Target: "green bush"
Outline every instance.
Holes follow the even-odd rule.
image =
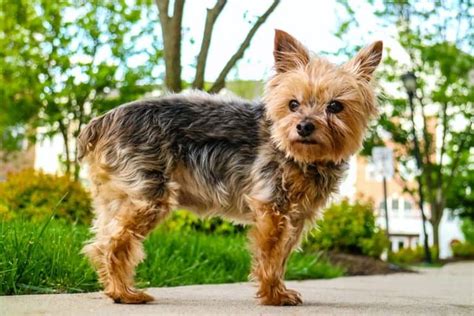
[[[474,221],[468,218],[466,218],[465,220],[464,218],[462,225],[461,224],[461,229],[465,238],[466,242],[474,245]]]
[[[20,172],[9,174],[5,182],[0,182],[0,218],[7,219],[20,218],[25,220],[38,221],[53,214],[54,209],[56,218],[64,220],[68,222],[89,223],[92,217],[91,208],[91,200],[88,193],[79,182],[72,181],[68,176],[60,176],[48,174],[30,169],[26,169]]]
[[[454,258],[469,259],[474,259],[474,244],[467,242],[463,243],[457,242],[459,243],[453,243],[451,246]]]
[[[306,244],[314,247],[319,250],[343,252],[348,253],[365,255],[378,258],[388,245],[388,240],[384,232],[376,226],[374,211],[371,204],[358,202],[354,204],[350,204],[348,200],[344,200],[338,204],[333,204],[325,211],[323,219],[317,221],[317,227],[311,233]]]
[[[180,210],[172,213],[172,214],[161,226],[170,231],[197,231],[206,233],[229,234],[233,234],[242,232],[246,229],[241,225],[236,225],[217,217],[203,219],[196,215],[188,211]]]
[[[465,218],[461,226],[461,229],[465,238],[465,242],[460,242],[458,241],[451,244],[452,253],[455,258],[466,259],[474,259],[474,221],[468,218]]]
[[[405,248],[401,249],[396,252],[390,252],[388,255],[388,261],[393,263],[400,264],[415,264],[423,262],[425,258],[424,247],[420,246],[415,247],[417,248]],[[430,247],[430,251],[433,262],[437,260],[438,256],[437,254],[438,250],[434,247]]]

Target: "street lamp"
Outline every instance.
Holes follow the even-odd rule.
[[[415,113],[413,100],[416,95],[417,83],[415,74],[412,72],[408,72],[400,76],[407,93],[410,109],[410,115],[412,126],[412,134],[414,142],[414,150],[415,158],[418,170],[422,173],[423,171],[423,163],[421,158],[420,149],[418,138],[416,132],[414,114]],[[422,222],[424,238],[425,263],[431,263],[431,255],[428,242],[428,238],[426,228],[426,218],[424,210],[424,198],[421,175],[418,180],[419,205],[422,217]]]
[[[401,77],[403,84],[410,98],[412,98],[415,96],[416,92],[417,85],[416,78],[415,74],[412,72],[408,72],[404,74]]]

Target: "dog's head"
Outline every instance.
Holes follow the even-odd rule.
[[[337,66],[322,58],[311,55],[302,44],[286,32],[276,30],[274,53],[276,74],[267,83],[264,99],[266,106],[267,118],[272,122],[271,137],[277,147],[295,160],[305,163],[324,161],[340,162],[356,152],[361,146],[366,128],[371,117],[377,115],[376,99],[370,83],[374,71],[381,59],[383,45],[380,40],[363,49],[351,60],[343,65]]]

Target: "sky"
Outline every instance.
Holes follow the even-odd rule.
[[[344,11],[335,1],[323,0],[283,0],[264,24],[259,28],[243,58],[230,74],[230,79],[237,78],[241,79],[258,80],[268,78],[273,62],[272,54],[274,30],[281,29],[291,34],[298,39],[313,52],[334,51],[344,45],[334,35],[343,16]],[[216,22],[211,43],[206,72],[206,81],[213,81],[217,76],[227,61],[235,52],[247,34],[257,17],[264,13],[273,0],[229,0],[226,6]],[[184,38],[182,50],[183,78],[188,81],[194,77],[194,69],[192,65],[199,52],[207,9],[215,4],[215,0],[194,0],[186,2],[183,20]],[[376,17],[370,12],[374,9],[363,0],[353,1],[356,5],[356,13],[360,21],[360,26],[354,32],[353,45],[367,45],[376,40],[384,40],[385,44],[390,46],[397,50],[401,50],[398,44],[393,38],[394,33],[380,27]],[[342,62],[346,60],[333,56],[334,62]],[[403,55],[402,50],[399,55]]]
[[[408,57],[395,39],[396,29],[381,26],[381,22],[373,13],[375,7],[362,0],[352,1],[358,23],[357,27],[348,30],[350,36],[345,36],[350,43],[343,43],[334,35],[341,22],[345,20],[345,11],[336,1],[324,0],[282,0],[275,10],[258,30],[244,56],[232,70],[226,79],[266,80],[270,75],[273,64],[273,55],[272,57],[274,30],[279,29],[286,31],[298,39],[314,53],[329,52],[348,46],[365,46],[376,40],[383,40],[386,47],[391,47],[392,55],[403,63],[408,61]],[[257,18],[265,12],[274,0],[229,0],[215,23],[206,69],[205,81],[214,81],[228,60],[237,50]],[[214,6],[217,0],[186,0],[182,26],[183,33],[182,50],[182,78],[188,82],[194,79],[195,68],[194,64],[200,48],[206,16],[206,9]],[[147,23],[153,23],[156,35],[161,39],[161,33],[157,12],[151,12],[151,22],[147,17],[133,31],[139,33]],[[128,66],[132,68],[146,63],[148,58],[146,53],[133,56],[128,62]],[[142,38],[136,45],[136,49],[144,51],[152,47],[152,37]],[[97,62],[110,59],[110,48],[103,47]],[[81,15],[80,10],[69,10],[66,14],[72,22]],[[157,66],[154,71],[154,76],[163,78],[165,69],[163,64]],[[345,56],[327,56],[334,62],[341,63],[346,61]],[[73,57],[74,61],[88,62],[86,56],[79,55]],[[77,81],[87,80],[86,76],[76,69]],[[157,10],[154,4],[150,10]],[[174,8],[171,0],[170,11]]]

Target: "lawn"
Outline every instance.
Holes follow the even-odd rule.
[[[80,253],[83,243],[91,236],[85,226],[66,224],[55,220],[38,223],[17,221],[0,222],[0,295],[44,293],[85,292],[100,289],[95,274],[84,257]],[[244,234],[217,234],[211,235],[194,231],[168,231],[164,228],[157,228],[144,243],[148,257],[137,269],[137,282],[139,287],[152,287],[237,282],[249,280],[250,258],[246,245],[246,238]],[[343,270],[333,266],[314,254],[300,253],[293,254],[288,263],[287,279],[333,278],[343,275]]]

